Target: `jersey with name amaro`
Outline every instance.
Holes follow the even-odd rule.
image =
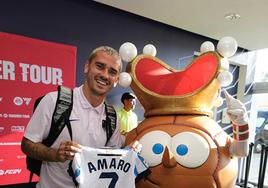
[[[135,181],[146,175],[149,171],[148,166],[144,162],[143,158],[131,149],[113,149],[109,148],[101,149],[97,149],[84,146],[81,153],[76,153],[72,165],[75,177],[79,185],[79,188],[135,188]]]

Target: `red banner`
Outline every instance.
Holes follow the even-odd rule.
[[[73,88],[75,85],[76,63],[76,47],[68,45],[59,44],[6,33],[0,32],[0,185],[6,185],[11,184],[24,183],[29,181],[29,172],[26,168],[25,156],[20,149],[20,143],[24,133],[27,124],[32,114],[33,106],[35,99],[50,91],[57,90],[57,85],[62,85]]]

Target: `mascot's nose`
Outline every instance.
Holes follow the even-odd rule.
[[[162,158],[162,162],[165,167],[170,168],[174,168],[177,164],[177,163],[174,157],[172,152],[170,151],[168,147],[165,147],[165,150]]]

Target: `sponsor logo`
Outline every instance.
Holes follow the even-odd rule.
[[[30,115],[28,114],[12,114],[2,113],[4,114],[0,114],[0,118],[21,118],[26,119],[30,118]]]
[[[24,128],[25,130],[24,126],[11,126],[11,132],[24,132]]]
[[[0,127],[0,133],[4,132],[5,127]]]
[[[21,144],[21,142],[0,142],[0,146],[20,146]]]
[[[21,106],[23,103],[23,99],[20,97],[15,97],[13,100],[14,104],[18,106]]]
[[[7,170],[0,169],[0,176],[5,175],[20,174],[22,170],[23,169],[5,169]]]
[[[17,159],[25,159],[26,157],[26,155],[17,155]]]
[[[17,96],[15,97],[14,97],[13,101],[15,105],[20,106],[24,104],[27,106],[29,105],[32,98],[23,97],[19,97]]]
[[[3,97],[0,97],[0,102],[4,101],[3,100]]]

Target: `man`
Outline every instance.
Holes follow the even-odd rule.
[[[67,171],[69,163],[69,161],[73,159],[75,153],[81,151],[81,145],[95,148],[99,148],[105,146],[112,146],[121,147],[122,143],[119,128],[119,124],[117,121],[116,129],[106,145],[106,133],[102,126],[102,121],[106,118],[104,101],[108,93],[118,82],[121,66],[121,59],[117,51],[107,46],[102,46],[94,50],[85,64],[84,68],[85,80],[83,85],[73,90],[73,106],[70,118],[73,141],[71,141],[70,135],[66,126],[51,147],[47,147],[41,143],[47,136],[51,125],[51,119],[55,106],[57,98],[57,92],[48,93],[41,101],[37,107],[28,125],[21,144],[22,151],[27,155],[33,158],[43,161],[40,174],[40,178],[36,188],[46,188],[50,187],[65,188],[71,188],[75,187],[73,182]]]
[[[127,92],[121,96],[121,101],[123,104],[123,108],[118,111],[118,116],[120,120],[120,128],[121,134],[125,135],[128,132],[137,127],[138,122],[137,117],[137,116],[133,111],[133,110],[135,107],[136,101],[136,97],[134,94]]]

